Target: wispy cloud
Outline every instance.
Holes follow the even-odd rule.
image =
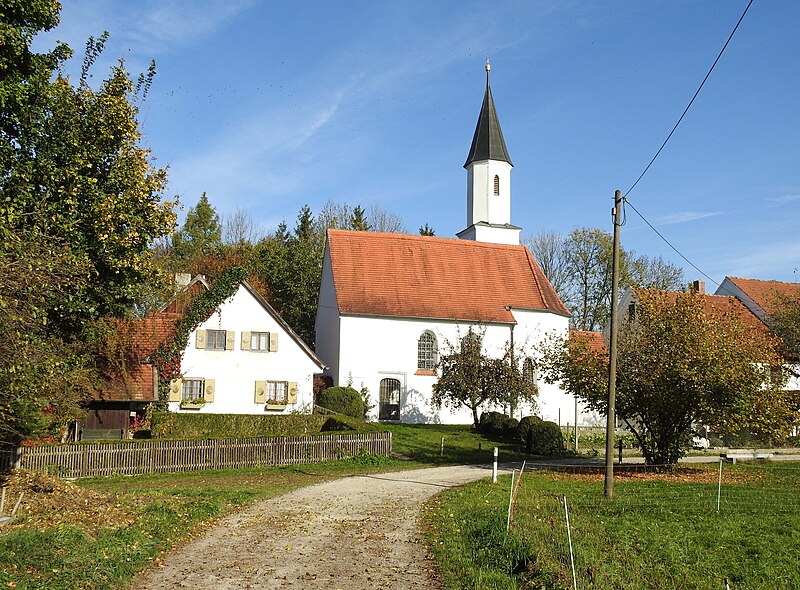
[[[707,212],[685,211],[659,217],[656,220],[657,223],[663,225],[679,224],[698,220],[715,216],[722,214],[722,211]]]
[[[800,201],[800,193],[794,193],[792,194],[786,194],[774,197],[768,197],[765,199],[769,202],[780,204],[792,203],[795,202]]]
[[[212,35],[245,10],[254,4],[254,0],[217,0],[193,1],[184,0],[176,2],[148,2],[144,9],[137,3],[131,4],[125,14],[119,15],[129,22],[128,35],[135,44],[150,47],[160,52],[172,45],[185,45],[198,42]]]
[[[781,280],[786,281],[799,281],[800,277],[796,271],[800,257],[800,239],[796,240],[783,240],[760,245],[756,248],[748,251],[736,259],[732,266],[721,273],[730,276],[738,276],[752,278]]]

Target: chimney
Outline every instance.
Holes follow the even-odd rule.
[[[690,286],[690,291],[696,293],[703,295],[705,294],[705,282],[700,280],[694,280]]]
[[[191,281],[192,277],[191,273],[175,273],[175,282],[177,290],[181,290],[188,286]]]

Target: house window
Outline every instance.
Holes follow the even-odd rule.
[[[522,375],[525,382],[530,383],[536,383],[536,368],[533,360],[529,357],[524,360],[522,371]]]
[[[494,175],[494,195],[499,197],[500,193],[500,180],[498,175]]]
[[[206,350],[226,350],[226,344],[227,330],[206,330]]]
[[[401,384],[398,379],[390,378],[381,379],[379,393],[379,420],[400,420],[400,414],[399,409],[400,401],[400,392]]]
[[[288,382],[279,381],[266,381],[266,391],[267,403],[287,403]]]
[[[183,379],[182,384],[181,401],[193,401],[204,398],[204,380],[200,379]]]
[[[271,349],[269,348],[270,334],[267,332],[252,332],[250,336],[250,351],[268,351]]]
[[[418,341],[418,369],[429,370],[434,370],[438,361],[438,349],[435,335],[430,331],[426,330],[421,335]]]

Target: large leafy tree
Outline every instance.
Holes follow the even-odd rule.
[[[313,216],[309,207],[304,205],[299,214],[293,232],[289,232],[285,224],[281,224],[275,234],[264,239],[257,245],[254,255],[254,274],[268,286],[270,302],[295,331],[307,342],[313,344],[318,295],[321,279],[324,236],[315,230]]]
[[[514,407],[522,401],[533,403],[538,393],[536,383],[527,380],[523,377],[522,362],[525,357],[521,351],[513,351],[510,346],[506,347],[505,354],[498,358],[490,356],[483,351],[483,336],[470,328],[467,334],[457,343],[446,343],[447,350],[440,357],[437,368],[439,377],[433,388],[432,403],[435,407],[447,406],[456,409],[464,407],[471,411],[475,428],[479,426],[479,410],[487,404]]]
[[[800,361],[800,297],[792,297],[786,294],[776,293],[772,302],[772,311],[768,319],[769,324],[782,339],[784,356],[789,360],[795,362]]]
[[[89,85],[89,71],[103,47],[105,37],[89,41],[80,78],[74,83],[60,74],[62,65],[72,52],[62,43],[48,53],[37,54],[30,50],[35,33],[56,27],[60,6],[55,0],[35,0],[27,2],[5,2],[0,12],[0,268],[0,423],[3,437],[19,439],[74,417],[78,401],[93,386],[89,364],[79,345],[88,324],[102,316],[126,314],[160,276],[148,250],[152,240],[171,231],[174,220],[173,204],[162,200],[166,179],[166,171],[152,167],[149,151],[139,145],[137,106],[152,81],[153,70],[134,83],[120,61],[96,90]]]
[[[542,232],[523,241],[529,247],[561,299],[572,312],[571,327],[580,330],[598,330],[604,328],[608,321],[610,308],[613,243],[611,233],[595,228],[577,228],[565,236],[554,232]],[[652,258],[622,249],[620,260],[620,283],[622,287],[654,288],[668,290],[677,290],[684,286],[683,269],[658,257]]]
[[[205,192],[203,192],[197,204],[189,209],[184,223],[179,231],[175,232],[172,239],[172,245],[176,259],[185,264],[201,256],[217,253],[222,249],[222,227],[217,211],[210,203]]]
[[[716,428],[747,428],[762,439],[777,440],[786,435],[791,412],[779,383],[770,378],[770,367],[779,362],[773,340],[766,334],[744,325],[732,309],[709,309],[703,296],[695,293],[669,293],[653,290],[639,290],[634,316],[627,319],[620,328],[616,388],[616,413],[635,434],[648,464],[667,464],[676,462],[687,448],[693,424],[700,422]],[[564,388],[584,400],[593,409],[605,412],[607,408],[607,353],[592,349],[588,341],[578,337],[568,341],[557,340],[544,347],[545,378],[551,382],[560,381]]]

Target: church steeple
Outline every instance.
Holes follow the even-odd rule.
[[[510,223],[510,173],[513,166],[510,159],[501,130],[491,91],[489,80],[490,65],[487,58],[486,69],[486,87],[482,105],[469,153],[464,167],[467,171],[467,228],[456,234],[462,239],[505,244],[519,244],[520,228]]]
[[[486,70],[486,87],[482,105],[468,157],[464,165],[465,169],[471,162],[489,160],[503,161],[513,165],[508,154],[500,126],[491,91],[489,77],[491,69],[487,59]]]

